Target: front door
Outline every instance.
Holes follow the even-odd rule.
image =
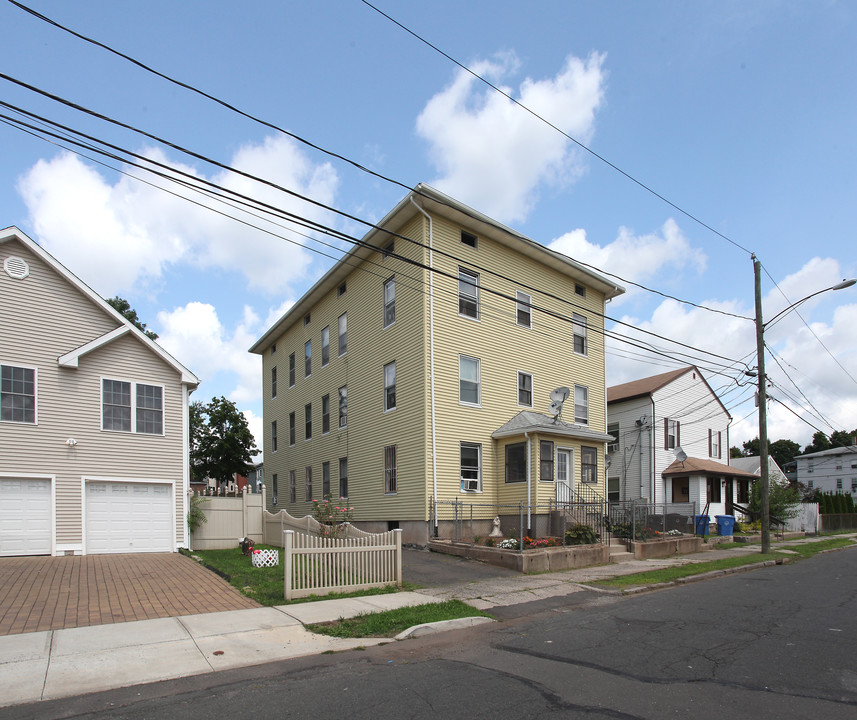
[[[573,501],[573,472],[572,468],[573,454],[573,450],[562,448],[558,448],[556,452],[556,499],[558,503],[567,503]]]
[[[672,484],[673,503],[687,503],[690,501],[689,492],[689,477],[673,477]]]
[[[734,504],[733,479],[726,479],[724,493],[725,491],[725,515],[734,515]]]

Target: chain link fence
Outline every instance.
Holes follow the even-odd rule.
[[[687,534],[696,534],[698,520],[696,503],[649,503],[634,501],[610,502],[606,523],[608,532],[618,539],[646,540],[662,536],[675,536]]]

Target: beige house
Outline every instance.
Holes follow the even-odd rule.
[[[543,503],[568,496],[584,485],[604,495],[606,434],[604,320],[606,302],[624,291],[609,280],[427,186],[418,185],[250,348],[263,358],[265,471],[270,509],[301,515],[310,512],[312,499],[347,496],[357,525],[370,530],[403,529],[405,542],[425,544],[431,531],[431,507],[439,501],[461,500],[483,504],[485,517],[497,514],[496,504]],[[551,390],[569,389],[560,418],[549,412]]]
[[[0,230],[0,475],[0,556],[48,554],[55,555],[172,551],[187,545],[186,502],[189,486],[188,445],[188,396],[200,382],[193,374],[142,333],[60,263],[15,227]]]

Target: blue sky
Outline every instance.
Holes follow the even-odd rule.
[[[719,236],[550,129],[359,0],[241,3],[197,0],[118,3],[105,0],[29,0],[31,9],[316,144],[409,186],[425,181],[532,238],[610,273],[684,300],[745,317],[753,316],[752,251],[762,262],[765,317],[770,318],[791,302],[857,274],[854,252],[857,217],[857,83],[857,5],[851,2],[536,2],[410,2],[378,0],[377,7],[486,78],[658,194],[729,239]],[[288,229],[274,229],[291,243],[195,205],[0,123],[0,226],[18,225],[100,293],[126,297],[171,352],[203,379],[197,398],[225,395],[238,403],[258,433],[261,426],[261,362],[245,351],[334,261],[306,250],[320,246]],[[406,193],[401,187],[380,180],[135,67],[0,0],[4,74],[370,221],[380,219]],[[766,339],[782,368],[768,355],[772,378],[769,436],[808,443],[816,427],[825,431],[857,427],[857,287],[812,299],[769,329]],[[723,357],[755,364],[753,323],[685,305],[626,284],[629,292],[608,307],[609,316],[686,344],[733,416],[732,446],[758,435],[752,389]],[[63,106],[1,79],[0,100],[356,235],[366,228]],[[608,350],[607,381],[610,385],[668,370],[689,360],[641,356],[637,350],[614,340]],[[656,341],[671,356],[678,349]]]

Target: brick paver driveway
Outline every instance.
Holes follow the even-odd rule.
[[[0,558],[0,636],[13,634],[259,607],[256,602],[242,595],[224,580],[187,557],[177,553],[136,554],[53,557],[28,557]]]

